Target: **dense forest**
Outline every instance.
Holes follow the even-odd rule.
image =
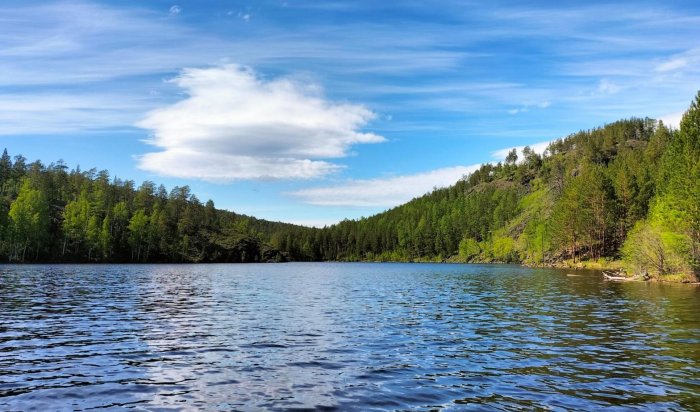
[[[520,154],[514,149],[502,163],[485,165],[448,188],[439,189],[380,214],[319,229],[267,221],[216,209],[212,201],[202,204],[186,185],[169,190],[146,181],[137,188],[133,181],[110,178],[108,171],[70,169],[61,161],[47,165],[37,161],[29,164],[20,154],[12,159],[5,150],[0,160],[0,257],[7,261],[154,262],[249,262],[299,260],[341,260],[506,262],[545,265],[566,263],[624,261],[629,272],[664,279],[693,280],[700,270],[700,92],[675,130],[651,119],[632,118],[574,134],[552,143],[542,155],[526,147]]]
[[[201,203],[187,186],[175,187],[169,192],[163,187],[148,181],[136,188],[133,181],[111,179],[107,171],[75,169],[71,171],[61,161],[45,166],[39,161],[28,164],[22,155],[15,156],[13,162],[5,149],[0,159],[0,254],[5,260],[21,262],[45,261],[62,262],[238,262],[285,261],[285,256],[262,240],[259,234],[282,230],[291,225],[270,222],[216,209],[212,201]]]

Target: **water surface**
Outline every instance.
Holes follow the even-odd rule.
[[[567,272],[503,266],[410,264],[292,264],[252,265],[110,265],[0,266],[0,410],[81,410],[134,408],[140,410],[278,410],[309,409],[368,410],[597,409],[700,410],[700,288],[694,286],[605,282],[598,272],[577,272],[578,276],[567,276]]]

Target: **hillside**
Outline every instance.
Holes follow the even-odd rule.
[[[110,177],[108,171],[69,169],[61,162],[44,165],[39,161],[29,164],[21,155],[11,159],[6,150],[0,159],[0,255],[5,261],[126,262],[245,262],[299,260],[344,260],[505,262],[541,265],[606,261],[624,259],[629,271],[659,278],[692,280],[698,272],[700,233],[700,93],[675,131],[649,118],[622,120],[596,129],[578,132],[552,143],[543,155],[526,148],[519,154],[513,150],[501,164],[487,164],[450,187],[437,190],[375,216],[315,229],[277,222],[271,222],[216,209],[212,201],[202,204],[186,185],[169,191],[148,181],[140,185]]]
[[[667,279],[693,280],[698,272],[700,229],[700,108],[700,93],[682,119],[680,130],[671,130],[661,123],[647,118],[623,120],[591,130],[578,132],[552,143],[542,156],[525,147],[520,157],[513,150],[502,164],[487,164],[450,187],[437,190],[380,214],[355,221],[348,221],[320,230],[294,228],[291,236],[276,232],[270,242],[300,259],[334,260],[510,262],[538,265],[580,265],[584,263],[605,267],[610,261],[623,259],[629,272]]]

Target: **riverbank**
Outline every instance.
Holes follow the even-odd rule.
[[[456,255],[445,259],[440,257],[430,258],[422,258],[406,260],[358,260],[380,263],[441,263],[462,264],[466,263],[471,264],[517,264],[525,267],[538,268],[547,268],[577,270],[593,270],[614,273],[629,280],[666,283],[678,283],[700,285],[700,280],[692,275],[688,274],[670,274],[657,277],[653,277],[630,274],[627,266],[624,261],[617,259],[602,258],[594,260],[575,261],[572,259],[543,263],[511,262],[489,261],[465,261]]]
[[[433,263],[456,264],[475,264],[494,265],[509,264],[532,268],[547,268],[573,270],[592,270],[615,273],[627,278],[627,280],[667,283],[678,283],[700,285],[700,280],[686,274],[672,274],[657,278],[652,277],[645,279],[641,276],[630,275],[623,261],[602,258],[597,260],[577,261],[570,259],[542,264],[538,263],[489,261],[465,261],[456,255],[446,259],[441,257],[405,259],[353,259],[333,261],[314,261],[314,263],[354,262],[363,263]],[[54,265],[112,265],[116,264],[123,265],[140,265],[144,264],[161,265],[215,264],[236,263],[240,264],[255,263],[279,263],[296,262],[292,260],[275,261],[271,260],[266,261],[232,262],[150,262],[146,263],[128,262],[86,262],[82,261],[74,262],[67,261],[31,262],[7,262],[8,264],[21,265],[47,264]]]
[[[557,268],[562,269],[585,270],[600,270],[620,272],[625,270],[625,265],[623,261],[602,258],[596,260],[574,261],[573,259],[569,259],[547,263],[543,265],[532,265],[532,266]]]

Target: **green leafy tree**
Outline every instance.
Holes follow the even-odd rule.
[[[67,246],[70,244],[74,247],[73,253],[78,254],[78,247],[87,240],[88,228],[90,220],[90,214],[91,210],[87,190],[82,190],[78,199],[68,202],[63,212],[63,229],[65,236],[61,253],[65,255]]]
[[[35,189],[30,179],[25,179],[22,184],[18,196],[12,204],[8,213],[12,223],[11,228],[12,237],[14,240],[14,245],[11,257],[14,260],[25,261],[26,257],[26,253],[29,248],[33,249],[35,253],[35,259],[38,259],[42,244],[49,238],[49,205],[47,200],[39,190]]]
[[[481,250],[479,244],[475,239],[466,237],[461,240],[459,244],[459,254],[461,258],[465,261],[470,261],[479,256]]]
[[[685,224],[683,215],[665,199],[658,199],[652,210],[650,219],[638,222],[626,241],[622,250],[623,255],[633,273],[658,278],[662,278],[670,276],[680,276],[692,281],[692,239],[681,229]]]
[[[680,130],[671,142],[664,156],[663,163],[663,184],[660,191],[660,202],[673,212],[665,215],[680,215],[683,226],[676,228],[689,237],[691,243],[690,264],[696,274],[700,271],[700,91],[682,118]],[[663,215],[651,217],[663,220]]]
[[[129,243],[132,249],[132,260],[141,261],[142,250],[147,248],[149,237],[149,219],[144,210],[138,210],[131,218],[128,226],[129,234]]]
[[[99,243],[100,249],[102,253],[103,258],[107,259],[111,258],[112,254],[113,247],[112,226],[112,218],[111,213],[108,213],[103,220],[102,223],[99,234]]]

